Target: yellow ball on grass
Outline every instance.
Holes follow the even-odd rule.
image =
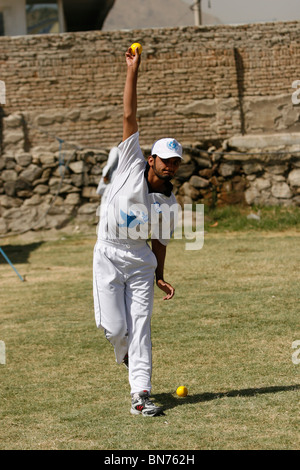
[[[180,397],[186,397],[188,394],[188,390],[186,386],[179,386],[176,391],[177,395]]]

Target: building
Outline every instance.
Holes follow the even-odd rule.
[[[0,0],[0,36],[16,36],[30,34],[36,34],[59,33],[70,31],[84,31],[101,29],[103,23],[115,0],[15,0]]]

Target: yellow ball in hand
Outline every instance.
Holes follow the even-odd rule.
[[[186,386],[179,386],[176,391],[177,395],[180,397],[186,397],[188,394],[188,390]]]
[[[142,51],[142,47],[140,43],[133,43],[131,46],[132,54],[135,55],[136,48],[137,50],[138,48],[139,55],[141,55]]]

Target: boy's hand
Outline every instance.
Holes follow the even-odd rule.
[[[131,47],[130,47],[125,54],[127,66],[132,68],[134,71],[138,70],[140,64],[141,58],[141,57],[137,48],[135,52],[135,55],[133,55]]]
[[[157,286],[163,291],[167,294],[163,299],[164,300],[168,300],[174,297],[175,293],[175,289],[170,284],[166,282],[161,279],[160,278],[157,282]]]

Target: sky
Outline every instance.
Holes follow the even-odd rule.
[[[275,21],[281,21],[300,20],[300,0],[201,0],[202,11],[208,13],[220,19],[223,24],[228,24]],[[182,0],[189,4],[193,4],[195,0]],[[207,8],[209,3],[211,4],[211,8]]]

